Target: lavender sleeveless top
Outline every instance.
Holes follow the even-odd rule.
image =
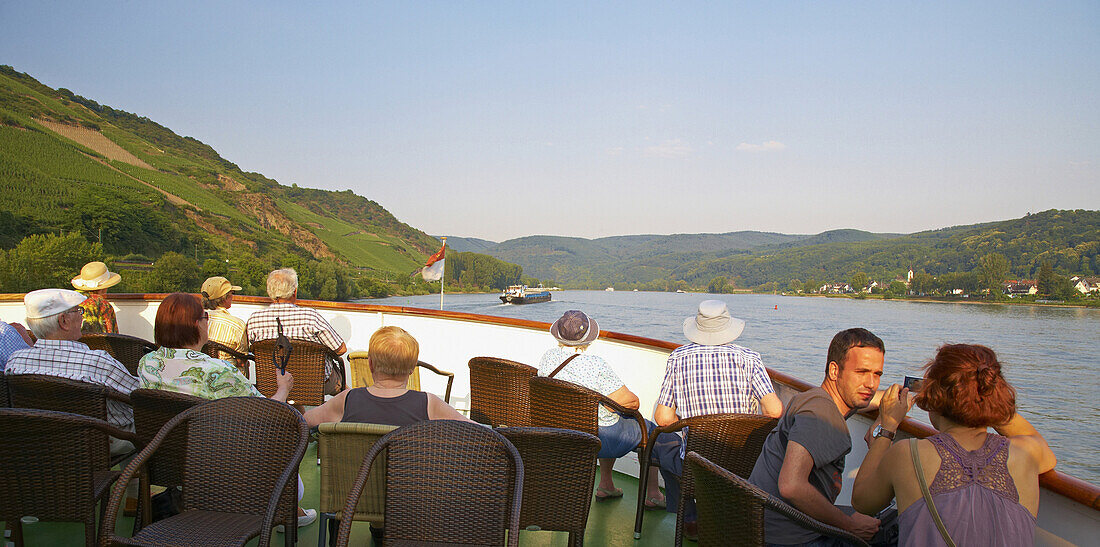
[[[423,392],[410,390],[400,396],[389,398],[378,397],[372,394],[365,388],[355,388],[348,392],[345,399],[344,413],[341,421],[346,422],[372,423],[385,425],[402,426],[428,420],[427,395]]]
[[[1007,468],[1009,442],[1007,438],[990,433],[981,447],[974,451],[966,451],[949,435],[941,433],[928,438],[936,448],[942,463],[928,489],[947,530],[955,544],[961,546],[1033,546],[1036,520],[1019,502],[1018,492]],[[899,547],[945,545],[922,497],[909,506],[899,516]]]

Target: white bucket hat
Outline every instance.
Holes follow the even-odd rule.
[[[708,300],[699,303],[697,315],[685,319],[683,329],[686,336],[692,342],[703,345],[722,345],[733,341],[741,335],[745,326],[745,321],[730,316],[725,302],[717,300]]]
[[[70,310],[85,301],[87,297],[75,291],[64,289],[41,289],[27,293],[24,298],[26,319],[38,319],[52,316]]]
[[[108,288],[115,285],[120,282],[121,278],[119,274],[110,272],[107,267],[103,262],[95,261],[86,264],[81,270],[80,275],[72,279],[72,283],[75,288],[79,290],[100,290]]]

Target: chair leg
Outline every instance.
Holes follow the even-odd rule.
[[[15,518],[14,520],[7,522],[12,531],[12,540],[15,546],[16,547],[24,547],[24,543],[22,523],[20,518]]]
[[[85,541],[86,547],[94,547],[98,544],[98,539],[96,531],[96,520],[94,516],[90,519],[85,519]],[[100,519],[101,521],[104,515],[101,512]],[[102,504],[105,508],[106,503]]]
[[[327,525],[334,515],[333,513],[326,513],[322,512],[319,516],[319,535],[317,545],[319,547],[324,547],[326,544]]]
[[[645,509],[644,505],[648,488],[649,472],[649,467],[654,464],[651,462],[642,462],[640,457],[639,462],[640,466],[639,473],[639,485],[634,533],[634,540],[641,539],[641,533]]]

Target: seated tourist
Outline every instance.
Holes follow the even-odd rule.
[[[82,329],[83,334],[104,333],[119,333],[114,309],[105,296],[106,290],[120,282],[122,277],[118,274],[110,272],[103,262],[95,261],[87,263],[81,270],[80,275],[72,279],[71,284],[87,299],[80,305],[84,310],[84,317]]]
[[[0,372],[4,371],[7,361],[13,352],[31,347],[34,343],[31,337],[24,327],[20,323],[14,322],[10,324],[0,320]]]
[[[1041,434],[1015,411],[1015,392],[1001,373],[1002,366],[992,349],[979,345],[943,345],[925,369],[924,381],[914,402],[927,411],[938,434],[921,440],[893,443],[892,436],[910,408],[908,390],[893,386],[885,395],[880,406],[881,429],[892,433],[875,437],[856,477],[851,501],[856,509],[871,515],[897,499],[900,546],[947,544],[945,533],[955,545],[1033,546],[1039,500],[1038,475],[1054,468],[1057,459]],[[931,498],[923,496],[919,475],[924,477]],[[943,532],[939,529],[931,508],[942,519]]]
[[[143,356],[139,363],[139,374],[144,388],[172,391],[210,399],[240,396],[263,397],[233,364],[202,353],[201,348],[207,341],[208,312],[204,311],[197,298],[186,293],[174,293],[167,296],[158,307],[154,328],[154,341],[161,347]],[[276,373],[277,390],[272,399],[285,402],[294,382],[291,373]],[[316,510],[298,508],[298,526],[307,526],[317,518]],[[304,493],[304,486],[299,477],[298,490],[299,501]]]
[[[550,333],[558,342],[557,346],[546,351],[540,361],[538,368],[539,376],[555,378],[573,383],[599,393],[629,409],[639,409],[639,400],[603,358],[586,352],[587,348],[599,335],[598,323],[579,310],[568,310],[551,326]],[[623,492],[613,484],[613,469],[615,461],[637,447],[642,440],[642,433],[638,422],[630,416],[619,414],[601,405],[598,409],[598,436],[601,442],[601,449],[597,456],[600,469],[600,477],[596,495],[598,500],[622,497]],[[666,504],[664,496],[660,491],[657,479],[658,467],[651,466],[645,506],[649,508],[664,508]],[[651,431],[655,426],[650,422],[646,422]]]
[[[80,342],[83,309],[79,306],[87,299],[77,292],[63,289],[41,289],[26,294],[24,299],[28,326],[38,339],[33,347],[13,352],[7,363],[6,374],[42,374],[102,385],[127,395],[139,386],[139,380],[105,351],[95,350]],[[107,403],[107,422],[123,430],[134,431],[132,407],[110,399]],[[133,444],[129,441],[111,438],[111,454],[123,454],[133,451]]]
[[[201,286],[202,308],[209,310],[208,335],[210,341],[216,342],[241,353],[248,353],[248,341],[245,322],[229,313],[228,309],[232,306],[234,293],[241,290],[240,286],[232,285],[225,277],[209,277]],[[247,370],[248,362],[232,361],[243,371]]]
[[[340,356],[347,352],[345,342],[329,323],[316,310],[296,305],[298,284],[298,276],[293,268],[275,270],[267,277],[267,292],[274,301],[269,307],[253,313],[247,321],[246,326],[249,345],[261,340],[275,339],[278,334],[277,317],[281,323],[284,335],[289,338],[311,341],[325,345]],[[332,395],[339,393],[344,381],[342,376],[331,361],[326,360],[324,375],[325,379],[324,390],[325,394]]]
[[[368,352],[368,362],[374,382],[371,386],[345,390],[321,405],[305,412],[305,421],[313,428],[322,423],[341,422],[354,422],[401,426],[427,420],[445,419],[471,421],[434,394],[407,389],[408,380],[418,364],[419,346],[415,339],[400,327],[390,326],[378,329],[370,338]]]

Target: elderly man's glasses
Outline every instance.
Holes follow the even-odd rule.
[[[74,308],[66,311],[65,313],[76,313],[82,316],[85,314],[85,310],[80,307],[76,307]]]

